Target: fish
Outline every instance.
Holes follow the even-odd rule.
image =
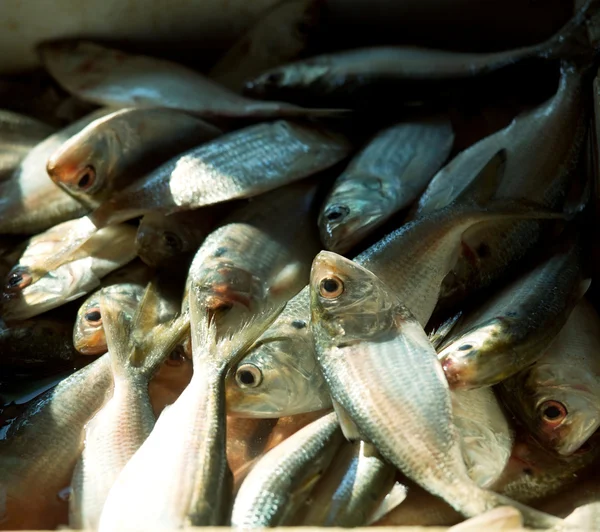
[[[580,242],[563,242],[556,252],[503,288],[477,308],[455,327],[438,352],[447,379],[451,387],[469,389],[497,384],[531,365],[540,358],[564,325],[577,302],[588,289],[591,280],[583,274],[582,251]]]
[[[135,244],[138,256],[147,264],[154,268],[169,268],[172,264],[191,259],[215,224],[218,217],[211,212],[207,212],[208,208],[179,212],[168,216],[158,213],[150,212],[144,215],[139,224]]]
[[[391,489],[380,504],[370,516],[366,524],[370,526],[374,523],[378,522],[381,518],[395,509],[406,500],[408,490],[407,486],[397,481],[396,481]]]
[[[395,213],[407,207],[417,199],[433,176],[446,160],[453,145],[454,137],[452,126],[447,117],[439,116],[400,123],[379,131],[351,161],[347,168],[336,180],[324,204],[319,217],[319,226],[322,241],[326,249],[343,254],[347,252],[386,221]]]
[[[0,182],[10,177],[22,160],[31,149],[55,132],[55,128],[31,117],[0,108]]]
[[[44,235],[30,245],[15,267],[10,272],[5,282],[1,296],[3,319],[10,321],[27,319],[85,295],[100,285],[101,279],[111,272],[135,259],[134,241],[136,229],[123,223],[100,230],[59,267],[41,274],[36,268],[53,249],[60,248],[60,233],[52,233],[47,240]]]
[[[263,333],[228,377],[227,384],[228,409],[231,415],[264,417],[288,415],[326,408],[331,404],[327,387],[316,362],[313,341],[309,327],[310,315],[309,287],[305,287],[288,302],[271,327]],[[423,325],[427,323],[437,303],[441,284],[454,264],[464,230],[478,223],[513,216],[555,216],[550,213],[534,214],[529,205],[515,209],[514,203],[490,205],[486,208],[460,202],[460,196],[456,202],[445,208],[403,225],[355,257],[355,261],[378,275],[405,304]],[[485,182],[494,181],[502,163],[502,156],[499,151],[482,170],[480,177]]]
[[[187,354],[182,345],[178,345],[171,352],[150,381],[148,387],[148,393],[155,418],[158,418],[167,407],[175,402],[189,383],[193,374],[193,368],[191,359]]]
[[[332,412],[307,425],[266,454],[253,468],[243,482],[234,501],[231,518],[231,525],[235,528],[260,528],[276,526],[285,523],[308,495],[308,493],[330,464],[343,439],[335,413]]]
[[[322,105],[334,102],[341,106],[353,107],[376,104],[383,96],[393,95],[395,104],[429,101],[439,102],[448,92],[462,94],[477,87],[477,82],[492,78],[519,65],[547,62],[565,57],[581,55],[589,52],[586,18],[597,10],[596,1],[586,2],[584,7],[554,35],[544,42],[511,50],[488,53],[465,53],[404,46],[384,46],[354,49],[315,56],[271,69],[245,83],[245,94],[261,98],[280,98],[286,100],[308,102],[314,105]]]
[[[198,118],[176,110],[160,108],[125,108],[96,119],[66,141],[49,157],[46,167],[47,172],[54,183],[91,209],[96,208],[113,194],[175,156],[219,136],[222,131]]]
[[[462,523],[453,526],[448,529],[451,532],[459,532],[485,530],[489,531],[494,530],[526,531],[528,529],[523,528],[523,521],[520,512],[516,509],[509,506],[505,506],[495,508],[485,513],[467,520]]]
[[[547,514],[538,512],[478,486],[469,476],[461,453],[460,444],[453,429],[451,394],[440,364],[421,324],[382,281],[364,267],[334,253],[323,251],[313,261],[310,286],[311,320],[317,359],[324,374],[346,437],[353,440],[360,439],[371,442],[385,459],[429,492],[441,497],[464,516],[473,517],[498,506],[517,506],[529,526],[545,527],[552,526],[560,521]],[[368,383],[377,381],[376,394]]]
[[[201,309],[194,294],[189,294],[190,308],[189,314],[194,370],[190,383],[175,402],[160,415],[152,432],[124,468],[110,491],[100,518],[99,531],[123,528],[130,530],[145,530],[152,528],[179,528],[190,525],[194,526],[227,525],[232,477],[227,465],[225,428],[226,418],[223,379],[229,365],[248,345],[231,337],[217,341],[215,322],[205,310]],[[273,319],[259,315],[247,324],[249,328],[258,327],[255,336]],[[164,452],[165,448],[171,449],[167,456]],[[270,314],[279,310],[269,309]],[[195,287],[191,285],[188,290],[193,291]]]
[[[43,66],[58,83],[71,94],[87,102],[119,108],[157,106],[183,110],[205,118],[224,117],[272,118],[277,117],[328,116],[337,114],[338,110],[307,109],[280,102],[264,102],[243,97],[185,66],[165,60],[142,55],[129,54],[113,48],[106,47],[87,41],[55,41],[39,44],[38,50]]]
[[[600,344],[597,335],[600,318],[589,302],[583,298],[574,309],[556,338],[534,365],[503,382],[499,388],[502,398],[515,416],[523,421],[538,441],[547,448],[563,456],[568,456],[577,451],[600,426],[600,366],[597,359],[597,354]]]
[[[11,375],[22,374],[30,376],[57,372],[71,367],[77,354],[71,341],[71,334],[72,326],[70,320],[49,317],[32,320],[25,320],[10,325],[0,322],[0,367],[3,377]]]
[[[252,197],[309,176],[340,162],[350,153],[350,144],[344,137],[321,128],[309,127],[283,120],[261,123],[235,131],[175,157],[146,176],[113,196],[90,214],[91,221],[98,227],[120,222],[153,211],[169,214],[184,210],[189,210],[230,200]]]
[[[268,69],[278,66],[296,58],[305,48],[320,19],[320,9],[322,4],[321,0],[286,0],[277,3],[260,14],[258,19],[219,59],[209,72],[208,77],[223,86],[235,92],[241,92],[244,82]]]
[[[133,318],[121,310],[117,301],[101,297],[100,302],[114,383],[113,395],[85,427],[85,442],[82,454],[75,468],[71,484],[72,489],[69,504],[69,527],[77,529],[97,529],[101,512],[110,489],[123,468],[152,431],[156,420],[148,393],[148,382],[168,355],[188,330],[189,322],[183,316],[165,324],[158,323],[158,314],[159,297],[154,284],[150,282]]]
[[[4,439],[0,441],[0,466],[2,473],[0,480],[0,493],[3,498],[0,520],[3,528],[8,530],[27,529],[54,529],[59,525],[67,523],[68,503],[63,490],[69,486],[73,470],[83,447],[84,427],[109,397],[113,383],[108,356],[103,356],[71,375],[30,403],[27,409],[10,427]]]
[[[105,353],[107,349],[106,338],[100,306],[100,299],[105,298],[116,302],[124,313],[132,318],[144,293],[147,283],[151,281],[153,273],[138,261],[134,261],[122,269],[117,270],[103,279],[103,287],[93,293],[83,302],[78,311],[72,333],[73,345],[78,352],[85,355],[97,355]],[[179,310],[174,307],[170,312],[173,317]]]
[[[251,316],[267,308],[283,304],[304,287],[309,276],[311,260],[321,247],[315,225],[318,180],[303,180],[265,194],[232,213],[214,231],[209,234],[195,255],[189,270],[187,282],[195,285],[200,305],[214,313],[219,334],[232,335]]]
[[[553,97],[531,110],[518,115],[507,127],[483,139],[458,155],[434,177],[421,198],[412,219],[447,205],[468,186],[493,154],[500,149],[506,150],[506,166],[494,197],[501,198],[525,199],[550,208],[560,208],[565,200],[567,188],[578,179],[577,164],[583,147],[588,118],[582,95],[582,77],[584,69],[562,62],[558,91]],[[456,306],[469,295],[488,286],[515,270],[519,262],[541,237],[543,229],[539,222],[504,223],[486,227],[475,228],[464,234],[462,251],[452,272],[445,281],[440,298],[445,307]]]
[[[316,485],[302,507],[298,510],[294,520],[300,526],[331,526],[344,527],[365,526],[374,512],[394,486],[396,474],[396,468],[382,460],[375,449],[363,442],[346,442],[340,448],[323,477]]]
[[[564,519],[564,523],[561,525],[552,529],[561,531],[568,530],[597,530],[600,526],[600,502],[594,502],[582,506],[578,508],[572,513]]]
[[[89,209],[58,187],[49,179],[45,168],[47,160],[62,143],[93,121],[108,113],[108,109],[99,109],[51,135],[31,149],[16,168],[8,179],[0,183],[0,233],[17,234],[35,234],[62,222],[84,215]]]

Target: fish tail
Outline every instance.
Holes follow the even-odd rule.
[[[493,493],[493,494],[497,501],[496,506],[510,506],[518,510],[522,514],[524,525],[531,528],[536,528],[547,529],[555,527],[561,524],[563,520],[557,517],[532,508],[524,504],[520,503],[502,495]]]

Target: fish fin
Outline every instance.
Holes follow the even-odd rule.
[[[338,419],[339,424],[344,436],[348,441],[352,442],[361,441],[359,440],[367,441],[362,436],[359,429],[343,406],[333,399],[331,400]]]
[[[439,324],[437,328],[434,329],[428,334],[429,340],[433,347],[437,350],[441,346],[445,339],[451,332],[460,319],[464,315],[462,310],[454,314],[450,317]]]
[[[129,337],[131,329],[131,323],[128,318],[126,313],[121,310],[117,302],[113,299],[105,297],[102,294],[99,299],[99,305],[109,353],[113,375],[125,375],[130,353],[130,348]]]
[[[281,270],[278,273],[275,277],[269,288],[269,292],[272,294],[280,293],[287,290],[292,283],[297,279],[303,269],[303,265],[299,262],[294,262],[289,264],[288,264]]]
[[[559,518],[555,516],[538,510],[500,494],[494,493],[494,496],[499,504],[497,506],[510,506],[516,509],[521,513],[523,520],[525,526],[533,528],[553,528],[563,523],[563,519]]]
[[[490,159],[473,179],[455,199],[453,203],[462,203],[471,202],[482,206],[487,204],[495,194],[504,174],[506,166],[507,150],[501,149],[493,155]]]
[[[396,482],[384,499],[371,515],[365,525],[365,526],[369,526],[379,520],[385,515],[386,515],[399,505],[406,499],[408,492],[408,488],[399,482]]]
[[[460,523],[449,528],[447,532],[461,532],[485,530],[523,530],[523,521],[521,513],[517,509],[510,506],[499,506],[489,511]]]
[[[590,287],[592,282],[592,278],[588,278],[581,281],[579,287],[578,286],[577,300],[581,299],[587,292]]]

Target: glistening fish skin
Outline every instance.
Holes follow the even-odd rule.
[[[309,490],[328,467],[343,439],[335,413],[330,413],[306,426],[266,454],[255,466],[243,482],[234,502],[231,521],[234,528],[260,528],[284,524],[308,495]]]
[[[119,110],[95,120],[70,138],[51,155],[47,163],[47,172],[52,180],[70,194],[91,208],[97,207],[115,191],[124,188],[133,181],[178,154],[220,135],[221,131],[208,123],[179,111],[160,108],[129,108]]]
[[[281,121],[263,123],[238,130],[177,156],[142,179],[115,195],[90,215],[93,222],[98,226],[125,220],[155,210],[165,213],[189,210],[226,201],[254,196],[309,176],[333,165],[345,158],[350,153],[350,145],[345,138],[322,129]]]
[[[432,177],[445,161],[452,147],[454,136],[451,124],[446,117],[441,116],[401,123],[380,131],[350,163],[344,172],[338,177],[323,206],[319,219],[321,238],[326,248],[337,253],[345,253],[397,212],[409,206],[423,191]]]
[[[475,516],[497,506],[516,503],[479,487],[469,478],[453,428],[450,392],[441,367],[421,325],[379,279],[369,271],[347,259],[330,252],[322,252],[315,258],[311,275],[311,321],[318,361],[322,369],[333,397],[354,423],[361,437],[372,442],[383,456],[405,474],[430,492],[443,498],[465,516]],[[520,507],[528,523],[537,526],[551,526],[557,521],[551,516]],[[376,380],[378,385],[374,393],[370,383]]]
[[[540,358],[567,320],[572,310],[589,285],[589,280],[584,279],[581,260],[581,246],[576,242],[566,242],[563,248],[490,298],[482,306],[466,316],[462,324],[457,324],[438,354],[450,386],[458,388],[473,388],[497,384],[527,367]]]
[[[563,456],[570,455],[579,449],[600,425],[600,363],[597,356],[600,345],[597,335],[600,319],[589,302],[583,298],[573,311],[555,340],[534,365],[502,383],[500,387],[502,397],[516,416],[522,420],[540,443]]]
[[[0,494],[8,496],[0,518],[3,528],[8,530],[25,529],[52,529],[67,522],[67,501],[58,496],[60,491],[69,486],[73,469],[82,449],[84,427],[106,400],[112,387],[112,377],[108,357],[104,356],[78,371],[35,400],[10,428],[4,441],[0,441],[0,463],[2,474],[0,481]]]

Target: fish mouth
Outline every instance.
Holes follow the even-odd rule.
[[[212,312],[225,312],[231,310],[236,305],[240,305],[250,311],[252,304],[252,297],[247,293],[233,290],[229,287],[225,287],[220,289],[216,289],[213,286],[212,293],[205,295],[203,303],[205,308]]]
[[[461,361],[457,360],[450,356],[446,356],[441,362],[446,378],[451,389],[466,389],[470,388],[470,379],[469,375],[471,372],[467,370],[468,366]]]
[[[99,331],[87,335],[83,335],[79,338],[74,340],[74,348],[80,353],[86,355],[99,355],[107,352],[107,346],[102,326]]]

